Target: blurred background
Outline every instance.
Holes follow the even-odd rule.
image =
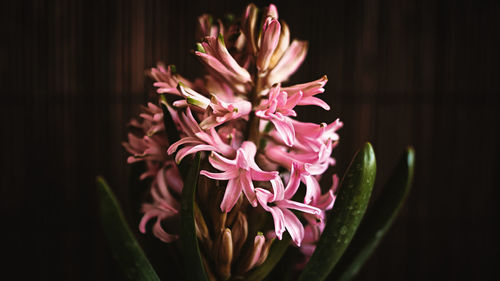
[[[394,225],[356,280],[499,280],[496,259],[498,255],[498,199],[500,91],[499,1],[329,1],[311,1],[274,1],[282,18],[289,24],[292,37],[308,40],[310,48],[304,64],[291,79],[292,84],[306,82],[328,74],[329,81],[321,98],[333,106],[331,111],[301,109],[304,120],[331,122],[339,116],[345,125],[340,132],[341,142],[334,152],[338,162],[333,171],[342,176],[354,152],[366,141],[371,141],[376,152],[378,168],[375,196],[379,192],[404,149],[410,144],[416,148],[416,170],[413,190]],[[205,12],[221,18],[227,12],[240,15],[248,1],[127,1],[10,1],[3,3],[0,13],[1,39],[1,173],[0,182],[2,252],[8,261],[1,265],[22,279],[32,276],[40,280],[124,280],[110,255],[99,221],[95,182],[95,175],[104,175],[118,196],[134,230],[139,216],[137,193],[129,188],[130,166],[126,164],[126,153],[120,144],[126,137],[128,120],[138,114],[139,106],[155,96],[151,81],[144,72],[159,61],[176,65],[179,72],[190,78],[201,75],[203,68],[189,51],[193,48],[196,18]],[[162,247],[145,236],[140,241]],[[259,6],[267,5],[269,1],[254,1]],[[154,265],[161,272],[161,260]]]

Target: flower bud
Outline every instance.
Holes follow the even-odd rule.
[[[218,274],[222,280],[227,280],[231,275],[231,265],[233,257],[233,243],[231,231],[229,228],[225,228],[221,234],[219,238],[219,242],[217,243],[217,247],[215,250],[217,254],[215,261],[216,261],[216,270]]]
[[[198,238],[202,246],[207,250],[212,248],[212,240],[210,239],[210,235],[204,218],[198,206],[195,203],[194,208],[195,225],[197,238]]]
[[[244,33],[247,39],[251,53],[254,54],[257,52],[256,35],[255,31],[258,14],[258,8],[252,3],[247,6],[247,7],[243,16],[243,20],[242,27]]]
[[[238,257],[242,248],[246,241],[248,234],[248,222],[246,216],[246,215],[241,212],[238,212],[237,215],[235,222],[232,228],[233,239],[234,257]]]
[[[269,63],[269,67],[270,69],[274,68],[285,52],[289,46],[290,44],[290,33],[288,25],[282,20],[280,21],[281,25],[281,29],[279,41],[277,46],[271,58]]]
[[[224,190],[220,187],[216,186],[216,190],[213,194],[210,199],[209,208],[209,214],[211,218],[213,227],[213,232],[216,238],[224,229],[226,224],[227,213],[221,211],[219,206],[222,199],[224,195]]]
[[[237,273],[239,274],[243,274],[247,272],[253,268],[261,255],[262,249],[264,245],[265,241],[265,238],[262,232],[258,232],[254,239],[254,241],[253,245],[249,248],[247,253],[241,257],[240,262],[238,265],[237,269]]]
[[[280,24],[278,20],[268,17],[265,21],[263,26],[262,35],[260,39],[260,46],[257,58],[257,67],[261,72],[265,72],[267,69],[272,56],[279,42],[281,28]]]
[[[265,243],[262,249],[260,256],[255,264],[255,266],[259,266],[263,263],[264,263],[268,256],[270,248],[275,239],[274,238],[272,239],[268,239]]]
[[[210,99],[206,97],[187,87],[181,82],[179,82],[177,87],[182,96],[186,99],[186,102],[190,105],[192,105],[201,109],[204,110],[210,105]]]

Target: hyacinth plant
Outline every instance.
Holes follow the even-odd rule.
[[[338,131],[344,124],[338,119],[331,123],[314,124],[300,121],[294,109],[299,106],[316,106],[328,111],[331,107],[316,95],[323,93],[328,77],[324,76],[314,81],[297,84],[289,83],[288,79],[298,68],[305,58],[308,46],[306,41],[292,40],[287,24],[278,18],[278,12],[274,4],[260,10],[250,3],[240,18],[230,17],[225,21],[213,21],[209,14],[199,17],[198,40],[194,54],[206,68],[206,75],[192,81],[181,76],[173,65],[166,67],[160,64],[148,72],[157,90],[157,98],[142,109],[141,117],[130,122],[131,131],[124,146],[129,155],[128,163],[141,162],[145,164],[140,179],[150,184],[148,201],[141,206],[143,215],[138,227],[141,233],[151,232],[161,241],[170,245],[183,263],[181,277],[187,280],[261,280],[267,277],[276,279],[323,280],[329,276],[335,280],[347,280],[354,276],[389,227],[409,190],[413,174],[414,153],[411,147],[406,151],[379,200],[373,203],[368,214],[364,216],[371,194],[376,172],[375,155],[369,142],[355,156],[340,184],[337,175],[333,175],[328,187],[320,186],[320,177],[335,163],[332,152],[339,142]],[[104,180],[98,178],[103,225],[116,259],[130,280],[160,280],[127,225],[116,200]],[[290,274],[280,276],[280,260]]]

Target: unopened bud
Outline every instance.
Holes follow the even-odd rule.
[[[247,39],[250,44],[249,45],[251,53],[254,54],[257,52],[256,35],[255,31],[258,14],[258,8],[252,3],[247,6],[245,13],[243,17],[243,25],[242,23],[243,30]]]
[[[195,224],[197,237],[200,241],[202,245],[205,249],[211,249],[212,247],[212,241],[210,237],[209,231],[204,218],[197,204],[195,204],[194,207]]]
[[[231,231],[229,228],[225,228],[221,234],[219,239],[218,248],[216,249],[217,253],[216,264],[216,269],[218,274],[222,280],[227,280],[231,275],[231,265],[233,258],[233,243]]]
[[[187,103],[190,105],[192,105],[204,110],[210,105],[210,99],[189,88],[181,82],[179,82],[177,88],[181,95],[185,98]]]
[[[281,31],[279,40],[278,44],[273,53],[269,63],[269,67],[270,69],[274,68],[285,52],[289,46],[290,44],[290,32],[287,24],[282,20],[280,21],[281,25]]]
[[[238,212],[235,222],[232,228],[233,239],[234,251],[234,257],[238,257],[242,248],[246,241],[248,234],[248,222],[246,216],[242,212]]]
[[[209,206],[209,211],[210,217],[212,221],[214,237],[216,237],[223,231],[226,226],[226,222],[227,214],[226,212],[222,212],[220,208],[220,204],[224,195],[224,190],[220,186],[215,187],[215,192],[212,192],[212,195],[210,199]]]
[[[237,268],[237,273],[239,274],[243,274],[247,272],[253,268],[257,262],[261,254],[263,246],[264,246],[265,242],[265,238],[262,232],[257,232],[259,233],[255,236],[253,245],[249,248],[247,254],[241,257],[240,263]]]
[[[268,239],[265,243],[262,249],[260,256],[257,261],[255,265],[255,266],[259,266],[263,263],[264,263],[267,258],[268,257],[270,248],[275,239],[273,237],[272,239]]]

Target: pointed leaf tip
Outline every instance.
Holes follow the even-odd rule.
[[[411,188],[414,170],[415,156],[415,152],[412,147],[408,147],[401,157],[388,182],[382,191],[379,197],[368,212],[360,226],[349,247],[339,263],[330,276],[331,280],[344,281],[351,280],[359,271],[363,265],[368,259],[392,224]]]

